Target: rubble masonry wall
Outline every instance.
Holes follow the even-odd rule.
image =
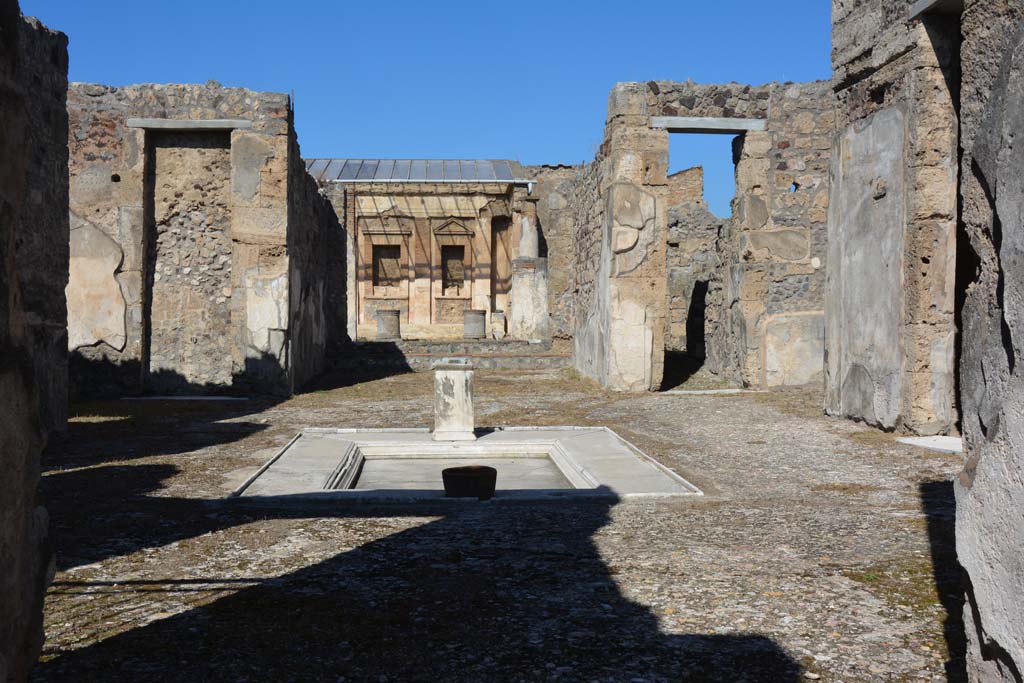
[[[309,243],[331,235],[319,232],[319,216],[330,217],[293,166],[300,163],[288,96],[224,87],[212,82],[204,85],[140,85],[117,88],[93,84],[72,84],[69,94],[71,172],[71,283],[68,307],[73,386],[78,395],[136,393],[144,389],[198,393],[231,391],[286,394],[320,369],[329,331],[328,296],[317,294],[326,275],[318,270],[325,255],[313,256]],[[243,120],[246,126],[211,130],[172,131],[127,125],[130,119]],[[302,276],[293,292],[289,284],[292,276]],[[296,245],[297,261],[292,261],[288,246]]]
[[[44,592],[54,570],[48,539],[48,515],[37,496],[40,473],[40,456],[49,434],[65,429],[67,379],[64,288],[67,282],[67,197],[66,96],[68,57],[66,36],[21,15],[16,0],[0,2],[0,134],[0,155],[4,166],[0,178],[0,680],[24,680],[38,656],[43,641],[42,614]]]

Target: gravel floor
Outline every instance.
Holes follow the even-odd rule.
[[[477,373],[477,425],[607,425],[708,492],[700,500],[470,504],[448,506],[246,509],[223,498],[302,427],[430,426],[431,375],[405,374],[345,386],[343,381],[280,403],[111,402],[76,405],[69,438],[49,448],[44,483],[57,551],[58,572],[47,599],[47,641],[36,680],[420,681],[964,681],[958,571],[952,540],[954,509],[950,481],[961,459],[897,444],[891,436],[821,415],[819,389],[790,390],[766,394],[625,396],[605,393],[565,370],[533,373]]]

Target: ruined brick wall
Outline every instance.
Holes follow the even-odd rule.
[[[0,2],[0,137],[3,172],[0,176],[0,680],[26,680],[43,642],[42,610],[45,588],[52,575],[52,555],[47,540],[48,514],[37,498],[41,453],[49,433],[62,429],[66,414],[66,352],[63,348],[64,286],[67,280],[67,253],[60,245],[67,243],[67,154],[65,145],[66,113],[67,38],[32,19],[23,19],[14,0]]]
[[[800,385],[820,378],[824,361],[824,293],[827,252],[827,211],[829,204],[829,169],[834,123],[832,96],[828,82],[766,84],[755,86],[735,83],[703,85],[690,82],[654,81],[647,83],[647,103],[651,116],[669,116],[765,119],[767,130],[737,136],[734,156],[737,184],[732,219],[724,232],[721,260],[728,273],[724,290],[725,333],[721,339],[722,369],[730,379],[748,386]]]
[[[665,200],[668,206],[675,206],[685,203],[697,203],[704,204],[704,167],[698,166],[679,171],[668,176],[668,186]]]
[[[304,382],[319,366],[327,325],[303,324],[292,330],[292,306],[310,297],[311,288],[292,293],[288,276],[308,269],[307,265],[290,265],[288,244],[316,242],[318,233],[297,239],[297,232],[315,229],[318,220],[299,222],[308,188],[292,164],[297,151],[288,96],[224,87],[212,82],[205,85],[142,85],[117,88],[91,84],[72,84],[69,95],[71,282],[68,310],[73,383],[78,392],[118,394],[146,390],[156,391],[289,393],[296,379]],[[224,122],[213,128],[196,128],[199,121]],[[315,343],[297,335],[308,332],[322,340]],[[297,345],[297,369],[291,362],[292,344]],[[316,305],[299,307],[309,311],[327,303],[324,297]],[[321,276],[306,274],[307,285]]]
[[[552,338],[569,339],[573,336],[572,308],[574,281],[573,270],[574,230],[573,209],[570,202],[580,167],[568,166],[535,166],[523,167],[524,177],[538,180],[533,193],[538,197],[537,208],[539,228],[542,240],[541,256],[548,259],[549,287],[549,310],[551,318],[551,334]]]
[[[724,289],[725,281],[722,260],[722,242],[725,232],[725,221],[713,215],[704,204],[701,192],[697,199],[671,206],[668,213],[668,244],[667,257],[668,279],[668,315],[666,335],[666,351],[686,352],[690,357],[706,359],[705,368],[715,374],[721,373],[724,329]]]
[[[315,180],[306,172],[294,130],[291,135],[289,179],[289,218],[288,247],[290,260],[291,364],[294,386],[299,388],[325,370],[327,359],[348,340],[346,294],[346,238],[339,214],[320,190]]]
[[[574,343],[574,365],[580,372],[591,377],[599,376],[601,362],[606,352],[600,337],[602,332],[597,319],[598,275],[600,268],[604,230],[606,199],[604,177],[608,172],[608,160],[599,155],[597,159],[580,170],[573,182],[568,197],[569,208],[571,212],[573,230],[571,259],[570,264],[573,281],[569,305]]]
[[[960,379],[963,432],[969,460],[956,483],[957,513],[956,525],[957,553],[968,577],[964,621],[968,641],[967,662],[972,682],[1021,682],[1024,678],[1024,572],[1020,545],[1024,534],[1024,413],[1024,382],[1022,378],[1024,299],[1024,150],[1018,142],[1024,135],[1024,3],[1019,0],[968,0],[962,19],[962,168],[961,177],[962,220],[969,243],[960,245],[969,276],[962,316],[963,335]]]
[[[852,417],[883,428],[931,434],[953,430],[957,419],[954,401],[955,281],[958,152],[956,66],[959,33],[956,18],[936,17],[910,20],[906,0],[876,0],[866,3],[837,0],[833,3],[833,58],[838,134],[833,154],[833,181],[829,236],[826,408],[830,414]]]

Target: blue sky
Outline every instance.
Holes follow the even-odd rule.
[[[297,129],[304,156],[450,158],[512,158],[527,164],[589,162],[600,142],[608,93],[615,82],[658,79],[758,83],[774,80],[812,80],[829,78],[830,8],[827,0],[792,0],[783,4],[749,0],[615,2],[550,0],[545,3],[469,1],[219,0],[21,0],[23,11],[70,35],[71,80],[113,84],[218,81],[226,85],[295,93]],[[671,171],[702,163],[706,168],[706,194],[714,211],[727,214],[733,188],[729,137],[672,136]]]

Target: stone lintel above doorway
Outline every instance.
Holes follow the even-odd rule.
[[[250,129],[254,123],[250,120],[244,119],[208,119],[204,120],[186,119],[140,118],[128,118],[126,124],[128,128],[140,128],[152,130],[181,131],[203,130],[224,131],[238,129]]]
[[[766,131],[768,122],[764,119],[742,118],[707,117],[663,116],[651,117],[651,128],[667,129],[671,133],[704,133],[737,134],[753,131]]]

